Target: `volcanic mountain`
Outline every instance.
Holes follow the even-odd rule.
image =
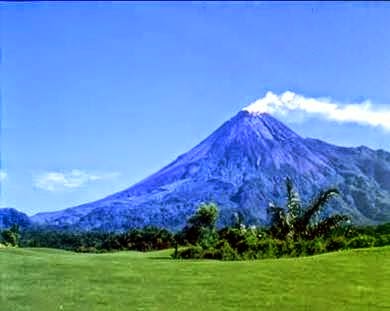
[[[30,221],[29,217],[25,214],[16,210],[17,209],[11,208],[0,208],[0,230],[3,229],[7,229],[11,227],[13,225],[17,225],[23,228],[27,227],[31,224]]]
[[[338,202],[329,208],[326,213],[340,212],[349,215],[355,223],[376,223],[390,221],[390,153],[380,150],[375,151],[366,147],[348,148],[332,145],[319,140],[301,137],[272,116],[266,113],[254,113],[243,110],[224,124],[198,145],[159,171],[129,188],[97,201],[56,212],[37,214],[31,218],[36,223],[86,230],[94,229],[105,230],[124,230],[131,227],[141,227],[152,225],[176,230],[182,227],[201,202],[216,202],[220,208],[219,225],[225,225],[231,222],[233,213],[240,212],[247,224],[264,224],[268,222],[266,210],[271,201],[282,203],[286,195],[284,179],[288,176],[294,181],[303,198],[307,200],[320,189],[335,185],[341,190],[342,195]]]

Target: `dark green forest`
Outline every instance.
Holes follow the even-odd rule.
[[[189,218],[185,227],[180,232],[171,232],[166,229],[154,227],[147,227],[140,229],[133,229],[120,233],[116,232],[82,231],[78,232],[33,226],[21,229],[16,225],[0,232],[0,244],[7,246],[56,248],[79,252],[108,252],[126,250],[149,251],[174,248],[172,257],[178,259],[197,258],[227,260],[245,260],[269,258],[305,256],[346,249],[374,247],[390,245],[390,223],[373,226],[356,226],[351,224],[347,216],[338,214],[325,217],[321,217],[321,212],[330,201],[340,194],[338,190],[333,188],[322,191],[310,202],[306,204],[302,202],[291,180],[286,179],[286,203],[283,207],[270,204],[268,212],[271,221],[269,226],[265,227],[250,226],[243,222],[243,217],[239,214],[234,214],[234,223],[231,227],[220,228],[216,227],[219,211],[217,205],[212,203],[202,204],[194,214]]]

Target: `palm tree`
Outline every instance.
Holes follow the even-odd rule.
[[[271,203],[268,210],[271,220],[271,227],[270,231],[272,236],[279,239],[299,239],[297,238],[311,239],[325,234],[348,219],[346,216],[337,214],[316,222],[314,218],[320,212],[331,199],[341,194],[336,188],[331,188],[320,192],[310,204],[305,209],[303,206],[300,198],[290,178],[286,178],[287,195],[287,203],[285,208],[277,206]]]

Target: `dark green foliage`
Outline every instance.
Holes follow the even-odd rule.
[[[390,223],[385,223],[387,224],[382,224],[375,227],[374,228],[376,229],[374,230],[376,234],[381,235],[390,234]]]
[[[8,246],[17,246],[19,245],[20,237],[20,233],[19,226],[17,225],[13,225],[11,228],[1,231],[0,238],[0,242]]]
[[[82,232],[77,232],[59,231],[44,229],[33,229],[22,231],[21,245],[27,247],[46,247],[57,248],[82,252],[102,252],[120,250],[132,250],[145,251],[165,249],[174,246],[173,234],[165,229],[151,227],[147,227],[143,229],[133,229],[123,233]]]
[[[308,241],[308,244],[306,250],[307,255],[312,255],[324,253],[327,251],[327,245],[325,240],[321,238],[316,238],[316,239]]]
[[[114,234],[104,241],[102,245],[102,249],[110,250],[127,249],[143,251],[147,251],[164,249],[172,247],[173,243],[173,234],[165,229],[161,229],[153,227],[147,227],[143,229],[132,229],[125,233],[121,234]]]
[[[347,245],[350,248],[363,248],[372,247],[374,246],[376,241],[375,237],[367,235],[363,235],[363,234],[355,237],[350,240]]]
[[[376,239],[375,246],[379,247],[383,246],[390,245],[390,234],[382,234],[384,235],[379,235]]]
[[[172,256],[173,258],[182,259],[206,259],[229,260],[237,260],[241,259],[240,255],[230,245],[226,240],[221,240],[215,247],[211,247],[206,249],[198,245],[194,245],[178,251],[177,256]]]
[[[203,258],[213,259],[224,260],[238,260],[241,258],[240,257],[236,250],[231,247],[228,241],[224,240],[220,240],[214,249],[209,249],[205,251],[204,252]]]
[[[315,225],[311,227],[307,228],[306,238],[310,239],[314,239],[318,237],[329,235],[333,229],[342,226],[340,225],[349,219],[346,216],[342,215],[334,215],[327,218]]]
[[[332,236],[327,240],[326,249],[328,251],[335,251],[346,248],[347,244],[347,239],[343,236]]]
[[[208,228],[210,229],[214,227],[218,216],[218,210],[216,205],[212,203],[208,204],[202,204],[198,209],[196,213],[188,220],[188,224],[191,226],[196,227]]]
[[[215,225],[216,221],[218,217],[218,210],[216,205],[212,203],[208,204],[202,204],[195,213],[188,221],[180,236],[181,242],[188,243],[193,245],[198,244],[204,248],[208,248],[212,246],[216,243],[218,237],[216,232]]]
[[[321,222],[316,224],[311,229],[311,221],[316,214],[320,212],[331,199],[332,198],[340,194],[338,190],[334,188],[322,191],[305,210],[301,212],[300,216],[296,220],[297,235],[308,235],[310,230],[313,235],[318,227],[322,229],[317,231],[319,235],[323,234],[323,232],[327,233],[330,229],[334,227],[342,221],[346,220],[346,218],[340,215],[335,215],[332,219],[328,218]]]
[[[212,226],[206,227],[204,222],[198,221],[200,215],[208,214],[201,207],[195,215],[190,218],[190,224],[186,226],[184,230],[176,235],[177,241],[187,244],[187,248],[174,253],[171,257],[186,259],[190,258],[228,260],[249,260],[266,258],[295,257],[312,255],[349,248],[366,247],[377,245],[390,245],[390,234],[381,234],[390,231],[390,226],[366,227],[354,227],[345,223],[346,217],[339,215],[333,215],[321,221],[315,222],[311,219],[329,199],[338,193],[334,188],[321,193],[306,210],[302,209],[298,194],[294,192],[291,181],[287,179],[288,201],[286,210],[273,206],[273,225],[267,229],[252,227],[247,227],[239,221],[238,217],[232,216],[237,220],[233,227],[224,228],[216,232]],[[213,232],[212,238],[206,235],[202,236],[202,229],[209,233]],[[193,240],[189,238],[193,232],[199,232]],[[216,218],[207,218],[215,220],[208,223],[215,223]],[[217,215],[217,212],[213,211],[212,215]],[[203,242],[209,240],[209,245]]]
[[[334,215],[321,221],[315,221],[314,216],[318,215],[327,203],[334,197],[339,195],[339,191],[334,188],[322,191],[306,208],[303,207],[298,194],[295,190],[294,186],[291,180],[287,177],[286,181],[287,195],[287,202],[285,208],[279,207],[273,204],[270,204],[268,211],[271,221],[270,233],[274,238],[283,240],[290,239],[298,240],[299,239],[313,239],[327,234],[332,230],[336,228],[346,221],[347,217],[340,215]]]
[[[290,228],[287,222],[287,216],[285,211],[286,210],[282,208],[272,204],[270,204],[269,209],[268,207],[267,212],[270,216],[270,221],[272,225],[271,226],[269,231],[272,236],[277,239],[284,239],[289,235],[290,229]]]
[[[276,258],[280,257],[284,249],[288,248],[286,243],[284,243],[280,240],[270,238],[260,239],[257,246],[256,253],[248,254],[247,252],[246,257],[247,259],[266,258]],[[250,254],[251,256],[248,255]]]
[[[174,258],[187,259],[199,259],[203,257],[203,252],[204,252],[203,248],[197,245],[193,245],[177,252],[177,256]]]
[[[225,240],[222,240],[217,244],[216,248],[219,259],[224,260],[235,260],[239,259],[239,255],[236,250],[235,250],[230,246],[229,242]]]
[[[238,215],[232,215],[235,220],[233,227],[222,228],[218,232],[215,226],[218,215],[218,210],[215,204],[203,204],[189,220],[187,226],[181,231],[174,234],[164,229],[152,227],[146,227],[142,229],[132,229],[123,233],[85,232],[72,232],[30,227],[19,232],[19,228],[15,226],[7,230],[2,231],[0,236],[2,244],[30,247],[46,247],[57,248],[82,252],[103,252],[121,250],[130,250],[147,251],[174,248],[173,258],[184,259],[250,260],[268,258],[293,257],[313,255],[343,249],[390,245],[390,224],[374,226],[356,227],[349,224],[339,225],[346,219],[340,215],[331,216],[319,222],[307,221],[307,217],[300,219],[307,211],[302,209],[298,194],[294,192],[291,181],[288,181],[288,196],[289,200],[286,209],[274,207],[274,211],[279,211],[272,214],[274,223],[270,228],[262,228],[251,226],[245,226]],[[317,210],[321,202],[326,202],[329,195],[324,192],[319,199],[314,201]],[[307,213],[313,215],[313,208]]]

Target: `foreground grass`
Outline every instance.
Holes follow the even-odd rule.
[[[0,311],[34,310],[222,310],[379,310],[390,309],[390,247],[382,248],[347,251],[303,258],[237,262],[199,261],[176,261],[169,259],[170,251],[148,253],[124,252],[109,254],[83,254],[47,249],[0,249]]]

